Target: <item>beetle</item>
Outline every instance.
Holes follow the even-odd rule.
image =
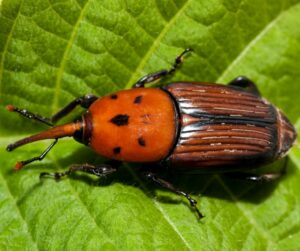
[[[163,70],[144,76],[134,84],[132,89],[119,91],[103,97],[88,95],[77,98],[51,117],[47,118],[12,105],[7,106],[8,110],[51,126],[48,130],[25,138],[7,146],[7,150],[11,151],[18,147],[35,141],[47,139],[55,140],[40,156],[16,163],[15,169],[19,169],[32,162],[42,160],[57,142],[59,138],[70,136],[93,149],[96,153],[110,159],[124,162],[145,163],[155,164],[184,172],[199,172],[203,171],[218,172],[231,172],[237,175],[241,174],[246,179],[256,181],[271,180],[278,177],[279,173],[256,175],[244,172],[284,157],[293,144],[296,138],[296,131],[285,115],[261,96],[255,84],[245,77],[237,77],[227,85],[199,82],[175,82],[159,88],[145,88],[146,85],[174,73],[183,60],[183,56],[192,49],[187,48],[176,58],[172,67],[168,70]],[[105,176],[117,171],[117,166],[106,164],[92,165],[88,164],[72,165],[66,172],[46,173],[41,173],[40,177],[49,176],[59,179],[64,176],[77,171],[85,172],[98,176]],[[176,188],[169,182],[159,177],[160,169],[153,170],[145,168],[143,175],[158,185],[180,195],[184,195],[201,219],[202,215],[196,206],[196,201],[187,193]],[[52,126],[60,119],[71,112],[77,105],[87,109],[83,114],[81,119],[62,125]]]

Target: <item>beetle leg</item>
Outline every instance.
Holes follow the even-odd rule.
[[[287,156],[284,160],[284,162],[283,166],[280,171],[276,172],[260,174],[256,174],[244,172],[236,172],[223,174],[230,177],[234,179],[244,180],[257,183],[261,183],[273,181],[278,179],[287,173],[286,172],[289,158],[288,160]]]
[[[17,162],[15,166],[15,169],[18,170],[25,166],[26,165],[35,161],[40,161],[44,159],[45,157],[57,142],[58,140],[59,139],[55,139],[55,141],[48,146],[48,147],[40,156],[34,157],[30,159],[23,161]]]
[[[154,173],[150,172],[144,172],[143,175],[148,179],[152,181],[156,184],[172,192],[185,197],[189,202],[191,207],[195,210],[197,214],[200,219],[204,217],[201,213],[196,206],[197,205],[197,201],[192,198],[191,197],[189,194],[176,188],[169,182],[157,177]]]
[[[77,172],[83,172],[95,175],[100,177],[108,175],[117,171],[117,168],[114,167],[108,164],[101,164],[96,166],[88,164],[77,164],[70,166],[70,167],[67,171],[63,172],[59,172],[51,173],[44,172],[40,174],[40,178],[47,177],[45,176],[56,178],[54,179],[58,180],[64,176],[69,175],[72,173]]]
[[[228,83],[228,85],[231,85],[240,87],[244,88],[248,91],[258,96],[262,96],[261,95],[255,83],[251,81],[251,80],[244,76],[239,76]]]
[[[83,108],[87,109],[88,108],[89,108],[92,103],[98,99],[98,97],[94,95],[86,95],[75,99],[72,101],[51,117],[51,122],[55,123],[56,122],[71,112],[73,109],[79,105]]]
[[[225,174],[231,178],[242,180],[245,180],[257,183],[263,183],[273,181],[279,179],[283,174],[284,176],[285,171],[281,171],[283,172],[278,172],[262,174],[255,174],[239,172]]]
[[[157,72],[148,74],[149,75],[144,76],[137,81],[132,87],[133,88],[138,88],[146,86],[144,85],[150,83],[151,83],[168,75],[170,75],[174,73],[181,64],[183,61],[183,57],[184,55],[192,50],[191,48],[187,48],[178,56],[177,56],[173,65],[169,70],[164,69]]]
[[[45,117],[37,114],[35,114],[25,109],[21,109],[16,107],[12,105],[9,105],[6,107],[9,111],[16,112],[29,119],[32,119],[41,122],[50,126],[53,126],[53,123],[57,122],[57,121],[71,112],[75,107],[79,105],[84,108],[88,108],[94,101],[98,99],[98,97],[93,95],[87,95],[77,98],[71,102],[66,106],[59,111],[50,118]]]

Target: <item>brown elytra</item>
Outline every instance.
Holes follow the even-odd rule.
[[[227,165],[232,167],[246,165],[246,166],[264,163],[272,161],[284,156],[295,140],[296,136],[295,129],[282,113],[276,108],[264,99],[256,95],[238,87],[204,83],[173,83],[164,88],[172,94],[177,103],[180,116],[180,127],[178,139],[174,150],[168,159],[172,166],[187,169],[193,169],[222,166]]]

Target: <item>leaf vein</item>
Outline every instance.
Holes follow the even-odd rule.
[[[221,178],[217,176],[216,180],[217,180],[227,193],[240,210],[241,212],[249,222],[260,234],[266,241],[267,239],[267,244],[271,246],[272,248],[272,250],[274,250],[276,246],[276,244],[272,238],[272,237],[269,232],[260,225],[258,223],[251,213],[246,207],[239,203],[238,199],[236,197],[226,185],[222,180]]]
[[[73,195],[74,195],[78,202],[81,204],[88,214],[93,221],[95,225],[101,232],[102,233],[106,236],[108,241],[114,245],[114,243],[112,239],[103,231],[101,225],[98,224],[95,218],[91,212],[90,212],[89,208],[84,202],[81,198],[78,193],[69,179],[68,178],[68,182]],[[60,170],[62,168],[58,161],[56,159],[52,154],[50,157],[55,164],[55,166],[59,167]]]
[[[173,230],[178,236],[183,243],[189,250],[193,250],[186,239],[184,237],[177,228],[176,226],[163,209],[155,199],[153,199],[154,206],[156,207],[161,214],[165,220],[170,226]],[[141,180],[132,170],[127,164],[124,165],[128,171],[132,176],[138,183],[142,188],[145,192],[149,191]]]
[[[72,47],[74,41],[76,37],[81,21],[82,21],[89,2],[91,0],[87,0],[82,9],[75,24],[72,32],[68,42],[61,60],[59,69],[58,69],[56,81],[54,89],[54,95],[52,107],[52,113],[54,113],[57,108],[60,91],[60,88],[63,75],[64,69],[66,65],[68,55]]]
[[[184,11],[187,7],[190,2],[191,1],[187,0],[183,6],[178,11],[173,17],[173,18],[169,20],[169,21],[161,31],[152,44],[148,49],[146,54],[144,55],[139,64],[136,68],[128,82],[125,88],[130,88],[134,81],[139,78],[140,73],[145,66],[148,61],[150,57],[157,48],[162,40],[166,34],[170,29],[177,19]]]
[[[38,248],[37,242],[35,241],[31,232],[29,229],[29,226],[27,222],[22,214],[20,209],[12,192],[5,178],[4,177],[3,173],[1,172],[0,178],[2,181],[0,182],[4,185],[10,196],[15,203],[14,203],[17,213],[18,214],[25,225],[26,232],[29,233],[30,238],[32,242],[36,248],[36,250],[40,250]]]
[[[134,46],[127,41],[124,37],[107,28],[103,26],[98,26],[98,25],[91,22],[86,22],[86,23],[91,25],[97,29],[104,30],[117,37],[121,39],[129,45],[136,53],[138,55],[136,51]],[[104,52],[106,52],[113,57],[116,61],[117,62],[121,64],[126,69],[130,72],[132,72],[132,69],[131,69],[124,63],[114,55],[113,54],[106,45],[102,43],[103,47],[107,50]],[[82,49],[90,53],[90,52],[85,49],[86,48],[80,47]]]
[[[2,82],[4,71],[4,62],[7,51],[8,53],[8,49],[9,43],[10,43],[12,39],[12,35],[15,28],[15,26],[17,22],[17,20],[20,14],[20,10],[23,3],[23,0],[22,1],[20,4],[16,17],[13,21],[13,23],[4,46],[3,52],[1,57],[0,66],[0,94],[2,91]],[[1,7],[1,3],[0,5]]]
[[[271,22],[270,22],[260,30],[260,31],[244,48],[232,62],[225,68],[216,81],[217,83],[225,80],[225,79],[232,69],[243,59],[256,43],[264,37],[264,35],[268,33],[280,19],[283,14],[295,6],[297,4],[293,4],[295,5],[292,5],[287,9],[280,12],[275,16]]]

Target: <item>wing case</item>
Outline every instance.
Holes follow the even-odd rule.
[[[173,97],[177,106],[180,122],[177,144],[168,159],[169,164],[176,168],[192,169],[209,168],[227,165],[232,167],[244,165],[249,166],[255,163],[261,163],[273,160],[276,152],[277,138],[277,110],[264,99],[239,87],[205,83],[174,83],[164,87]]]

